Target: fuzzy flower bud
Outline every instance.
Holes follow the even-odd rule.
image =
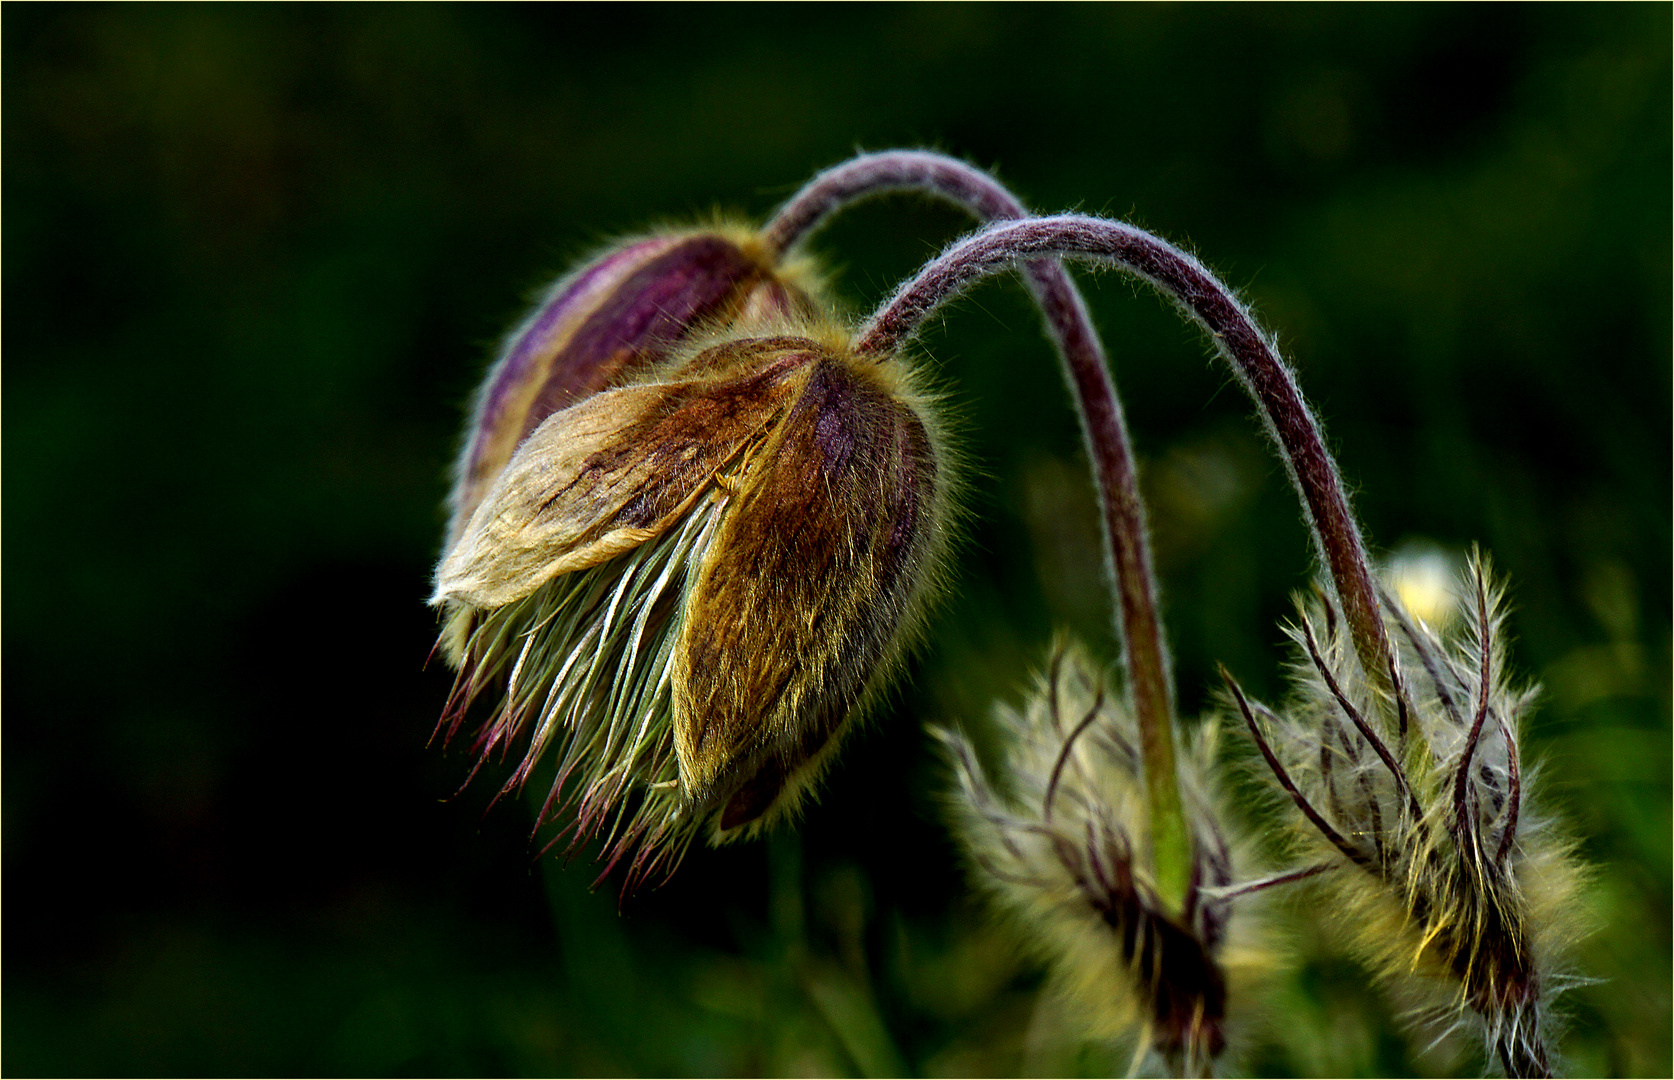
[[[1297,845],[1308,861],[1335,870],[1319,879],[1357,949],[1385,977],[1429,994],[1432,1018],[1459,1025],[1474,1016],[1491,1053],[1512,1076],[1550,1076],[1550,999],[1561,983],[1553,964],[1580,931],[1575,902],[1583,875],[1568,844],[1527,803],[1531,777],[1520,762],[1519,731],[1536,694],[1508,683],[1499,593],[1480,557],[1472,561],[1457,628],[1443,639],[1394,596],[1384,596],[1388,635],[1397,644],[1399,662],[1376,686],[1364,675],[1342,619],[1322,597],[1305,607],[1290,634],[1301,653],[1295,702],[1281,716],[1248,700],[1228,678],[1233,699],[1279,785],[1298,809]]]
[[[617,244],[555,284],[527,319],[509,335],[477,397],[450,500],[449,547],[457,540],[483,496],[518,447],[549,415],[650,370],[696,328],[813,313],[809,290],[815,287],[799,263],[783,269],[768,256],[753,234],[739,227],[665,233]]]
[[[677,353],[656,380],[601,391],[547,417],[515,451],[438,569],[432,603],[443,611],[442,652],[460,675],[446,718],[456,728],[472,699],[502,685],[505,697],[477,739],[482,759],[523,745],[523,759],[505,788],[516,788],[548,754],[558,767],[541,822],[572,806],[575,843],[609,828],[609,864],[637,848],[628,884],[659,868],[669,870],[704,825],[717,840],[753,831],[770,818],[794,810],[918,623],[945,538],[947,461],[930,408],[902,360],[857,359],[841,332],[805,325],[776,334],[749,337],[735,331]]]
[[[1002,705],[995,713],[1006,755],[993,780],[984,775],[971,744],[962,735],[938,731],[960,781],[954,799],[955,827],[974,864],[974,874],[1028,936],[1095,1035],[1134,1038],[1140,1055],[1155,1049],[1172,1075],[1200,1074],[1225,1047],[1229,975],[1241,982],[1258,963],[1242,896],[1264,886],[1233,886],[1242,857],[1213,784],[1214,734],[1210,729],[1177,756],[1193,858],[1183,914],[1171,916],[1150,870],[1151,836],[1138,726],[1107,680],[1080,649],[1061,644],[1022,712]]]

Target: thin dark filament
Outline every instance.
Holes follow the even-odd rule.
[[[1059,835],[1057,831],[1045,825],[1011,818],[995,813],[988,813],[983,815],[985,819],[998,826],[1034,833],[1055,840]],[[1013,849],[1013,853],[1022,858],[1021,853]]]
[[[1334,717],[1328,717],[1328,722],[1331,731],[1335,732],[1339,744],[1342,748],[1344,755],[1354,767],[1358,768],[1361,760],[1359,749],[1354,743],[1365,743],[1357,734],[1354,740],[1349,739],[1346,727]]]
[[[1389,659],[1388,672],[1396,703],[1398,723],[1398,744],[1405,750],[1407,741],[1409,724],[1407,696],[1395,659],[1392,654]]]
[[[661,840],[668,827],[665,823],[639,848],[618,898],[619,911],[626,898],[654,875],[660,874],[659,886],[669,880],[682,863],[696,835],[696,829],[688,830],[684,838],[675,845],[663,845]],[[652,857],[642,865],[642,861],[653,852]]]
[[[568,777],[560,777],[555,780],[542,804],[540,811],[535,817],[535,821],[531,834],[531,840],[535,837],[543,827],[555,819],[556,815],[559,811],[558,803],[563,785]]]
[[[998,879],[1008,883],[1030,888],[1044,888],[1044,883],[1036,879],[1018,876],[1000,868],[984,855],[977,853],[973,853],[973,859],[985,872]]]
[[[1226,837],[1216,826],[1214,819],[1209,818],[1209,832],[1213,842],[1213,850],[1206,854],[1206,859],[1212,863],[1216,871],[1229,878],[1231,873],[1231,854]]]
[[[1051,824],[1054,800],[1061,775],[1076,740],[1096,719],[1103,700],[1103,691],[1101,687],[1090,710],[1065,740],[1051,772],[1043,803],[1043,822]]]
[[[1503,865],[1516,835],[1520,809],[1520,774],[1519,749],[1512,731],[1505,719],[1496,713],[1496,717],[1506,745],[1509,779],[1507,797],[1507,819],[1495,857],[1495,864]]]
[[[1049,692],[1048,696],[1049,708],[1049,716],[1055,733],[1062,737],[1063,731],[1060,719],[1059,696],[1059,683],[1064,651],[1061,647],[1054,650],[1051,660],[1048,678]]]
[[[1017,862],[1028,862],[1028,858],[1011,838],[1011,831],[1032,832],[1050,839],[1059,835],[1044,824],[1039,824],[987,808],[994,803],[981,785],[967,785],[978,807],[977,813],[999,832],[999,841]]]
[[[1001,841],[1012,856],[1020,861],[1026,861],[1026,857],[1021,849],[1007,832],[1004,825],[994,818],[990,816],[989,821],[999,827]]]
[[[1129,770],[1134,772],[1143,767],[1143,762],[1136,753],[1133,745],[1115,728],[1108,726],[1098,733],[1107,741],[1109,750],[1117,756]]]
[[[1370,830],[1379,865],[1388,866],[1388,858],[1385,846],[1379,801],[1364,771],[1356,772],[1356,781],[1371,819]]]
[[[1326,863],[1282,873],[1222,890],[1205,890],[1210,902],[1216,904],[1223,904],[1235,898],[1308,878],[1328,871],[1334,868],[1333,864]]]
[[[1331,730],[1337,726],[1328,719],[1328,726],[1325,736],[1320,741],[1320,768],[1323,787],[1329,797],[1334,797],[1334,788],[1331,740]]]
[[[1320,741],[1322,772],[1326,780],[1325,789],[1329,808],[1338,820],[1346,820],[1347,816],[1344,812],[1332,772],[1331,760],[1336,755],[1329,744],[1333,732],[1352,765],[1358,765],[1358,756],[1352,746],[1342,725],[1333,717],[1328,717],[1326,721],[1328,728],[1326,736]]]
[[[1264,759],[1277,780],[1305,816],[1323,836],[1353,862],[1367,869],[1373,869],[1365,854],[1356,849],[1322,817],[1301,793],[1277,759],[1260,730],[1240,688],[1223,666],[1219,669],[1223,679],[1233,694],[1249,729]]]
[[[1012,819],[989,808],[992,804],[987,787],[978,779],[979,775],[971,749],[962,739],[950,737],[943,740],[957,756],[965,790],[969,792],[980,816],[994,826],[1001,842],[1012,856],[1020,862],[1027,862],[1026,857],[1010,836],[1010,828],[1022,826]]]
[[[1068,802],[1088,814],[1095,814],[1101,811],[1097,802],[1097,794],[1086,794],[1073,787],[1067,788],[1060,787],[1057,793],[1057,798]]]
[[[1491,797],[1491,812],[1496,819],[1503,810],[1505,801],[1493,769],[1487,761],[1477,765],[1477,778],[1483,788]],[[1490,710],[1490,715],[1498,724],[1498,718],[1494,710]]]
[[[1322,609],[1326,621],[1327,637],[1334,640],[1337,634],[1337,614],[1328,594],[1319,584],[1316,579],[1312,584],[1312,590]]]
[[[979,778],[981,774],[971,749],[964,739],[950,731],[938,731],[934,732],[940,740],[955,756],[963,787],[969,792],[976,803],[984,807],[991,801],[986,788]]]
[[[1354,767],[1355,780],[1372,818],[1370,830],[1377,856],[1380,865],[1387,865],[1387,855],[1383,841],[1380,809],[1365,773],[1359,768],[1361,759],[1358,749],[1348,737],[1347,730],[1341,723],[1331,719],[1330,723],[1345,753]],[[1332,808],[1339,820],[1346,821],[1347,817],[1333,788],[1331,792]],[[1357,734],[1356,741],[1364,742]]]
[[[1412,818],[1416,823],[1421,817],[1421,810],[1408,785],[1403,771],[1386,747],[1342,692],[1321,656],[1314,638],[1310,621],[1305,616],[1302,620],[1302,628],[1306,645],[1313,663],[1330,691],[1356,728],[1369,743],[1392,776],[1399,790],[1408,802]]]
[[[1421,636],[1399,606],[1385,596],[1387,607],[1395,616],[1398,625],[1418,656],[1432,683],[1438,699],[1457,727],[1464,727],[1464,721],[1447,686],[1443,681],[1434,657],[1422,640]]]
[[[546,844],[542,846],[535,856],[537,860],[544,857],[556,847],[564,837],[575,829],[575,824],[573,820],[556,832]],[[576,848],[576,844],[572,843],[564,848],[562,852],[566,866],[574,856]],[[532,840],[539,834],[539,825],[530,836]]]
[[[1052,836],[1054,850],[1061,864],[1070,876],[1075,885],[1083,894],[1096,899],[1102,899],[1101,895],[1088,879],[1082,857],[1069,839],[1054,832]]]
[[[1010,830],[1016,823],[1000,814],[985,811],[982,816],[997,830],[1001,842],[1012,856],[1020,862],[1027,862],[1027,858],[1022,850],[1010,836]]]
[[[1097,883],[1100,897],[1108,897],[1111,892],[1111,881],[1099,853],[1100,848],[1099,837],[1095,834],[1093,821],[1089,820],[1085,826],[1087,845],[1086,852],[1093,879]],[[1100,825],[1101,831],[1103,826],[1101,821]]]
[[[1491,636],[1488,621],[1483,583],[1480,574],[1476,577],[1476,592],[1480,653],[1479,704],[1455,776],[1453,799],[1459,828],[1464,831],[1467,821],[1466,792],[1470,766],[1489,710],[1490,686]]]

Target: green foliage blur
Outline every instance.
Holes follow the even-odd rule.
[[[971,461],[971,511],[953,593],[908,681],[847,751],[800,828],[764,843],[692,854],[672,882],[623,904],[588,862],[537,858],[529,808],[469,772],[467,747],[426,746],[447,690],[424,601],[462,409],[497,339],[532,293],[601,239],[726,208],[760,218],[815,171],[862,149],[929,145],[993,168],[1033,206],[1119,215],[1190,246],[1253,301],[1317,404],[1376,549],[1483,544],[1511,583],[1516,670],[1547,687],[1527,740],[1542,794],[1596,869],[1578,972],[1599,981],[1568,994],[1567,1068],[1580,1076],[1670,1074],[1670,11],[1666,5],[1504,6],[44,6],[8,4],[2,13],[5,513],[2,1070],[9,1074],[1094,1074],[1127,1069],[1122,1048],[1082,1044],[1040,991],[1042,973],[972,896],[940,809],[946,781],[922,725],[982,721],[996,700],[1016,697],[1058,627],[1114,655],[1093,507],[1068,399],[1034,315],[1013,278],[983,284],[924,337]],[[1294,497],[1225,369],[1167,305],[1118,276],[1084,277],[1142,457],[1183,713],[1211,714],[1217,660],[1269,701],[1284,692],[1280,624],[1310,568]],[[1411,1034],[1302,891],[1281,906],[1296,962],[1244,1031],[1244,1067],[1260,1075],[1446,1074],[1483,1068],[1479,1046]],[[903,198],[856,207],[815,241],[859,313],[970,223],[949,209]]]

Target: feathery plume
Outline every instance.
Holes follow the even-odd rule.
[[[1358,951],[1384,977],[1429,991],[1429,1018],[1474,1023],[1509,1076],[1551,1076],[1551,998],[1566,982],[1557,972],[1564,950],[1581,931],[1575,904],[1583,876],[1571,847],[1527,801],[1533,777],[1520,761],[1520,728],[1536,694],[1507,679],[1501,594],[1483,557],[1474,556],[1465,581],[1463,610],[1456,629],[1443,638],[1394,596],[1383,596],[1388,635],[1398,649],[1384,685],[1367,680],[1342,620],[1321,590],[1288,631],[1300,654],[1294,702],[1279,714],[1254,702],[1226,675],[1230,696],[1279,786],[1300,813],[1294,836],[1303,861],[1333,867],[1320,881]]]
[[[1161,895],[1149,858],[1152,839],[1139,728],[1119,694],[1081,648],[1060,642],[1022,710],[1001,706],[995,713],[1005,757],[991,777],[985,774],[969,741],[959,733],[937,731],[959,781],[953,799],[954,826],[973,864],[972,873],[1048,962],[1057,989],[1069,997],[1096,1036],[1134,1038],[1138,1056],[1155,1050],[1171,1074],[1202,1075],[1225,1046],[1229,984],[1244,984],[1265,959],[1251,944],[1249,904],[1255,893],[1279,880],[1234,885],[1245,858],[1215,786],[1213,730],[1181,746],[1177,760],[1193,859],[1183,908],[1176,909]]]

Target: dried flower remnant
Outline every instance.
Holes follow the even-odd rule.
[[[510,333],[477,395],[451,494],[447,546],[456,543],[479,502],[522,442],[549,416],[596,393],[650,372],[694,331],[739,322],[749,324],[780,317],[811,316],[816,309],[817,281],[805,260],[782,263],[776,253],[770,254],[750,231],[739,226],[665,232],[615,244],[554,284],[523,323]]]
[[[673,865],[706,824],[717,839],[753,832],[770,818],[794,811],[851,721],[899,659],[922,614],[945,543],[949,465],[931,405],[904,360],[857,360],[841,331],[809,324],[757,337],[734,331],[673,356],[663,379],[600,392],[547,418],[516,451],[438,570],[433,603],[444,611],[443,651],[460,673],[445,722],[457,727],[473,698],[503,682],[506,698],[477,738],[482,760],[528,741],[507,789],[519,788],[549,751],[558,765],[542,822],[573,805],[572,843],[606,831],[609,865],[636,850],[627,885]]]
[[[1229,980],[1243,982],[1263,960],[1249,944],[1248,895],[1276,882],[1233,885],[1242,858],[1214,784],[1212,732],[1181,748],[1177,759],[1193,859],[1183,910],[1165,903],[1149,865],[1150,824],[1139,728],[1119,696],[1080,648],[1058,644],[1046,672],[1021,711],[1002,706],[995,711],[1005,757],[993,779],[985,776],[972,745],[959,733],[938,732],[959,778],[954,800],[955,827],[974,864],[973,873],[1047,960],[1058,988],[1074,1001],[1096,1035],[1134,1038],[1140,1055],[1154,1049],[1173,1074],[1202,1074],[1225,1047]]]
[[[1280,714],[1250,701],[1228,676],[1233,701],[1280,786],[1300,812],[1295,841],[1305,860],[1335,869],[1320,879],[1356,948],[1384,977],[1431,990],[1431,1016],[1463,1027],[1473,1015],[1493,1055],[1511,1076],[1551,1076],[1550,1000],[1566,981],[1554,969],[1580,929],[1574,906],[1583,876],[1569,844],[1527,802],[1532,778],[1521,764],[1518,737],[1535,692],[1513,687],[1507,680],[1500,594],[1479,556],[1470,566],[1460,627],[1443,639],[1393,596],[1383,597],[1390,639],[1399,645],[1389,691],[1367,684],[1341,621],[1328,601],[1316,597],[1290,632],[1300,652],[1296,701]]]

